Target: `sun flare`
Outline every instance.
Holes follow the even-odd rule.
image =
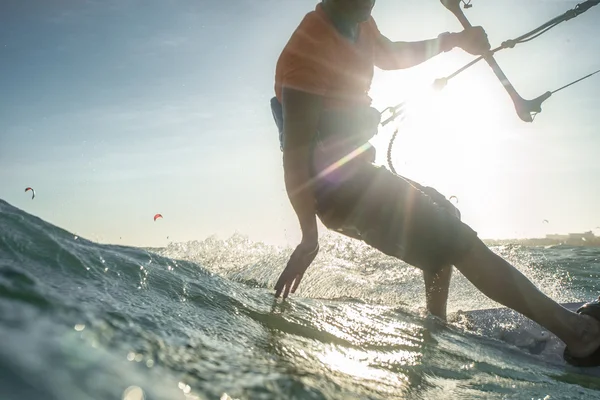
[[[440,162],[451,162],[459,164],[463,161],[472,164],[478,160],[477,155],[490,146],[496,146],[501,139],[503,128],[498,114],[506,105],[506,96],[502,96],[501,87],[489,76],[481,76],[477,74],[467,77],[457,78],[441,90],[434,89],[430,71],[412,72],[408,81],[400,76],[402,72],[391,74],[381,73],[376,75],[371,94],[375,103],[384,107],[404,102],[402,122],[390,124],[381,131],[389,133],[395,129],[399,130],[397,144],[392,155],[394,161],[400,164],[414,164],[415,159],[420,161],[418,168],[422,177],[439,176]],[[389,135],[384,134],[375,139],[379,149],[389,140]],[[398,88],[404,88],[402,97],[397,94]]]
[[[506,180],[506,171],[526,168],[525,161],[516,160],[513,153],[515,140],[522,140],[522,133],[515,129],[516,118],[512,104],[501,85],[486,65],[482,64],[449,81],[446,87],[441,90],[434,89],[433,81],[461,65],[461,61],[444,60],[425,66],[402,71],[376,71],[370,94],[373,100],[373,106],[380,110],[404,102],[402,118],[382,128],[372,142],[378,151],[377,163],[387,165],[388,146],[394,130],[399,130],[390,155],[393,165],[398,173],[426,185],[434,187],[448,197],[453,195],[460,199],[461,211],[482,200],[483,192],[487,193],[486,202],[494,202],[493,193],[498,189],[496,180]]]

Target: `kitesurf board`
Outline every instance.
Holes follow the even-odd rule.
[[[505,342],[550,363],[568,366],[563,358],[565,346],[556,336],[531,320],[508,308],[496,308],[494,309],[486,309],[466,311],[460,311],[449,316],[450,321],[456,323],[466,330],[471,331],[482,336],[491,338]],[[582,373],[600,377],[600,367],[593,368],[581,368]],[[585,303],[562,303],[563,307],[575,311]]]

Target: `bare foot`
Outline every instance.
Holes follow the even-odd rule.
[[[567,344],[569,352],[573,357],[579,358],[586,357],[592,354],[600,348],[600,321],[592,317],[585,315],[581,315],[581,329],[579,333],[579,340],[575,343],[569,343]]]

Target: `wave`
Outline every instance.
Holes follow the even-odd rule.
[[[0,200],[0,390],[3,398],[93,399],[136,398],[178,399],[277,398],[432,398],[443,396],[492,398],[514,393],[558,398],[570,385],[552,376],[565,372],[493,340],[475,336],[428,318],[421,312],[425,302],[420,271],[354,241],[331,235],[323,238],[320,253],[295,297],[285,302],[274,301],[272,288],[292,249],[253,242],[240,234],[224,240],[212,237],[205,240],[171,244],[158,250],[95,243],[41,220]],[[598,253],[574,254],[545,249],[496,248],[549,293],[563,301],[581,300],[597,290],[597,278],[590,278],[590,258]],[[457,273],[452,282],[451,310],[495,306]],[[577,380],[582,394],[599,397],[592,382]]]

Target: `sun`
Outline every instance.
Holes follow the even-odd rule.
[[[458,60],[447,57],[437,62],[429,62],[426,66],[397,71],[376,71],[370,95],[373,100],[373,106],[380,110],[404,102],[404,120],[398,124],[391,124],[380,128],[379,134],[371,141],[377,150],[377,164],[388,165],[387,156],[388,146],[394,130],[399,130],[391,152],[393,165],[398,173],[425,185],[434,187],[447,197],[457,196],[464,216],[481,226],[495,223],[485,211],[502,206],[502,195],[522,189],[518,183],[510,182],[508,171],[527,170],[527,160],[515,157],[515,150],[526,138],[523,125],[516,115],[511,100],[500,83],[486,64],[481,63],[451,80],[443,90],[437,91],[431,86],[435,79],[452,72],[463,64],[464,57]]]
[[[490,149],[498,150],[506,140],[506,132],[510,130],[506,120],[506,112],[510,113],[510,100],[489,69],[467,72],[451,81],[443,90],[434,90],[432,82],[441,75],[433,70],[448,71],[457,66],[444,67],[437,62],[437,67],[430,65],[426,68],[416,67],[410,70],[396,71],[377,71],[375,76],[370,94],[373,99],[373,106],[381,110],[404,101],[402,122],[385,126],[372,142],[378,150],[378,163],[387,164],[387,148],[392,132],[399,129],[392,153],[392,160],[396,169],[401,174],[405,173],[415,180],[445,185],[454,181],[457,174],[468,172],[467,176],[475,180],[493,166],[502,163],[501,158],[490,157]],[[494,151],[499,157],[503,152]]]

